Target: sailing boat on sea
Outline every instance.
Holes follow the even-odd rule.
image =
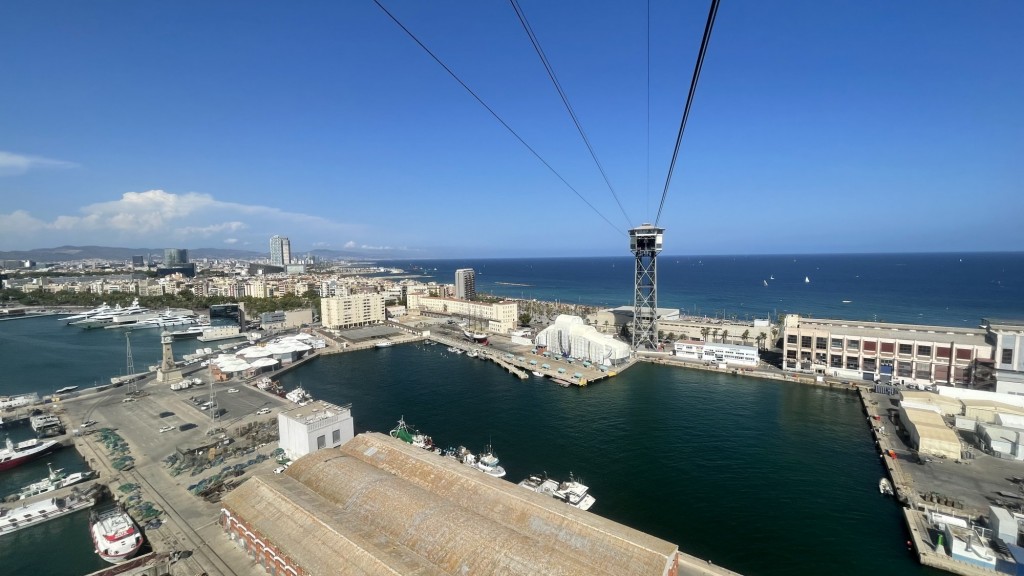
[[[805,276],[804,282],[806,283],[810,283],[809,277],[807,276]]]

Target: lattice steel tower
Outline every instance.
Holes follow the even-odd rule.
[[[634,317],[632,331],[632,345],[634,350],[657,349],[657,255],[662,250],[664,229],[647,223],[629,230],[630,248],[635,257],[635,278]]]

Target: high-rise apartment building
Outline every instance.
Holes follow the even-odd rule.
[[[164,251],[163,267],[168,267],[181,265],[189,262],[188,251],[184,249],[167,248]]]
[[[475,297],[475,273],[473,269],[466,268],[456,270],[455,275],[455,294],[456,298],[464,300],[473,300]]]
[[[291,263],[290,244],[290,240],[286,237],[276,235],[270,238],[270,264],[274,266],[285,266]]]

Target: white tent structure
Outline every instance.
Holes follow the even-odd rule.
[[[625,362],[631,356],[630,344],[616,340],[612,336],[599,333],[595,327],[586,324],[582,317],[567,315],[558,315],[553,324],[542,330],[534,340],[536,347],[546,347],[551,354],[565,355],[598,364],[610,366]]]

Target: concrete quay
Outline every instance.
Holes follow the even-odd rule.
[[[915,465],[906,456],[906,448],[900,439],[888,431],[895,429],[890,423],[887,404],[874,399],[866,387],[860,387],[858,392],[882,460],[899,502],[904,506],[902,511],[910,538],[909,542],[921,564],[963,576],[991,576],[994,571],[954,559],[946,554],[944,548],[937,548],[927,518],[928,509],[953,516],[962,517],[976,515],[979,511],[975,510],[970,512],[920,500],[921,492],[910,468]],[[897,455],[891,458],[890,453]]]
[[[80,429],[70,440],[92,469],[99,471],[99,481],[106,483],[115,498],[126,497],[118,489],[123,483],[139,484],[141,497],[163,512],[159,517],[163,523],[157,529],[143,529],[156,560],[147,560],[146,565],[170,566],[169,573],[182,576],[260,574],[262,570],[224,536],[218,522],[220,507],[188,492],[188,486],[217,471],[212,468],[194,477],[186,472],[174,477],[162,460],[180,449],[208,445],[221,439],[207,434],[215,428],[222,428],[227,439],[244,425],[259,420],[276,419],[275,411],[290,404],[276,396],[235,381],[213,384],[218,404],[224,412],[217,420],[190,400],[190,396],[206,396],[211,389],[209,384],[180,391],[171,391],[167,385],[149,380],[139,383],[140,395],[127,397],[124,386],[56,402],[55,407],[70,428],[88,419],[98,421],[93,427]],[[133,466],[119,472],[113,465],[114,456],[108,453],[97,432],[101,428],[112,428],[126,441],[135,460]],[[245,469],[245,475],[269,471],[276,465],[272,458]],[[226,466],[252,458],[253,454],[225,459]],[[254,412],[265,407],[271,408],[271,414],[259,417]],[[268,455],[277,445],[267,445],[258,450]],[[232,438],[232,448],[246,442],[241,438]]]

